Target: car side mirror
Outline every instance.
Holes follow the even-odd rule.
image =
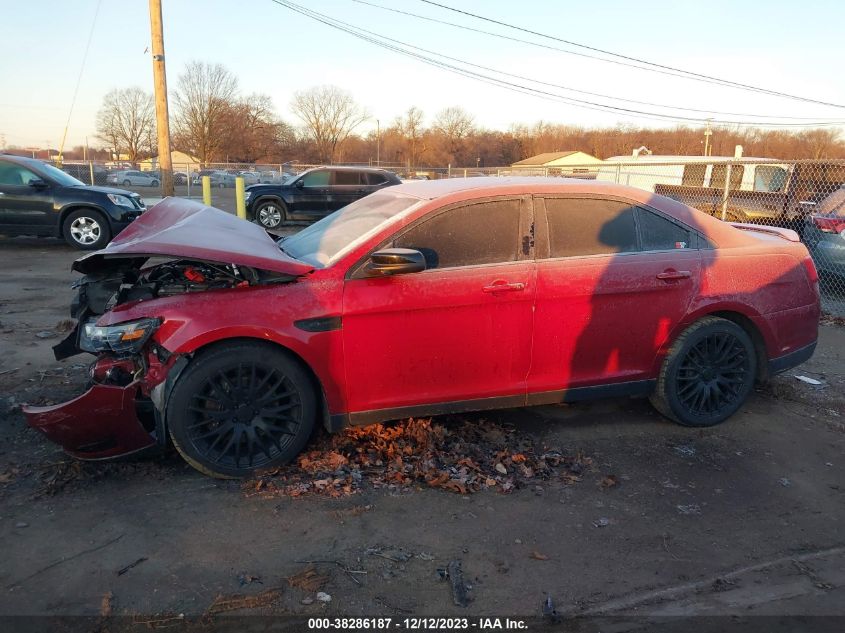
[[[426,262],[423,254],[418,250],[403,248],[388,248],[372,253],[364,269],[365,275],[369,277],[388,276],[425,271],[426,267]]]
[[[33,187],[37,189],[43,189],[48,187],[48,183],[41,179],[35,178],[37,179],[31,179],[28,183],[30,187]]]
[[[304,182],[301,178],[300,180],[297,180],[294,184],[296,188],[301,189],[304,187]]]

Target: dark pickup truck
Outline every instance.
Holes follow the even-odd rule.
[[[700,163],[684,165],[683,184],[655,184],[654,192],[677,200],[712,215],[729,221],[767,224],[800,229],[805,218],[819,202],[845,182],[845,162],[829,162],[807,161],[788,164],[750,165],[740,162],[709,165]],[[742,184],[749,182],[745,169],[754,169],[752,191]],[[704,186],[706,173],[708,186]]]

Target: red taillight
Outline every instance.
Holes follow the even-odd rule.
[[[815,265],[811,257],[808,256],[802,260],[809,280],[811,284],[816,284],[819,280],[818,273]]]
[[[827,233],[839,233],[845,230],[845,218],[837,216],[821,216],[813,215],[812,219],[817,228],[821,231]]]

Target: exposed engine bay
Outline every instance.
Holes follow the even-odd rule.
[[[241,265],[183,259],[167,260],[150,264],[147,257],[110,259],[95,272],[89,272],[75,282],[73,286],[77,293],[71,304],[71,317],[78,320],[78,326],[67,338],[53,348],[57,361],[83,351],[95,351],[80,345],[80,329],[94,323],[98,317],[119,305],[183,294],[291,282],[295,276],[269,271],[260,270]]]

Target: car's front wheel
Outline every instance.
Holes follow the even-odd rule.
[[[123,186],[129,186],[132,184],[130,180],[128,179],[126,179],[122,181]]]
[[[110,228],[104,215],[98,211],[91,209],[80,209],[70,213],[65,219],[62,226],[62,235],[68,244],[84,250],[97,250],[105,247],[108,243],[111,236]]]
[[[700,427],[716,425],[734,414],[747,399],[753,388],[757,367],[757,360],[753,342],[744,329],[732,321],[716,317],[706,317],[693,324],[682,333],[671,347],[663,363],[651,402],[660,413],[682,425]]]
[[[257,471],[277,467],[292,460],[304,447],[313,431],[316,419],[316,399],[313,385],[305,370],[283,350],[258,342],[240,342],[221,345],[197,356],[178,379],[168,403],[166,417],[174,445],[187,462],[203,473],[220,478],[248,477]]]
[[[255,214],[255,218],[260,225],[267,229],[272,229],[277,228],[285,222],[286,218],[286,210],[283,204],[276,201],[272,200],[263,202],[256,206]]]

